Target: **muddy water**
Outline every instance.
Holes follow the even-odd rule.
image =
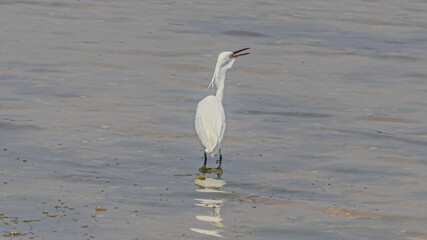
[[[6,1],[0,1],[0,148],[0,238],[13,239],[375,239],[403,239],[418,240],[427,238],[427,109],[426,105],[427,79],[427,4],[422,1],[292,1],[237,2],[113,1]],[[202,163],[202,153],[193,128],[194,109],[198,101],[211,92],[207,90],[217,55],[221,50],[234,50],[251,46],[251,55],[239,58],[227,77],[224,105],[227,117],[227,130],[223,148],[223,175],[207,174],[206,178],[196,176]],[[215,159],[209,159],[208,167],[215,167]]]

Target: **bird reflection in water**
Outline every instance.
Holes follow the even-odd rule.
[[[199,187],[194,191],[206,194],[208,198],[196,198],[195,201],[196,201],[195,206],[201,207],[209,209],[209,214],[205,215],[196,215],[196,217],[199,221],[213,225],[216,229],[211,229],[191,228],[192,231],[202,234],[206,235],[213,236],[220,238],[224,238],[222,234],[223,230],[217,229],[225,227],[222,223],[223,219],[221,216],[221,208],[226,201],[224,194],[230,194],[227,192],[220,189],[226,185],[226,181],[220,178],[223,172],[220,166],[217,168],[208,168],[207,169],[205,165],[198,170],[202,173],[196,177],[194,183]],[[206,174],[216,174],[216,178],[206,176]]]

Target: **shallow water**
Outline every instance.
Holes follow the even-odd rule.
[[[291,2],[271,1],[245,3],[220,1],[214,3],[162,1],[6,1],[0,1],[0,62],[0,164],[0,229],[1,237],[17,239],[83,239],[401,239],[427,239],[427,158],[427,84],[427,3],[423,1],[295,1]],[[238,59],[227,77],[224,105],[227,117],[227,129],[223,147],[223,175],[208,174],[206,179],[197,178],[198,169],[202,164],[202,153],[193,126],[194,110],[198,101],[211,92],[207,90],[217,55],[221,50],[234,50],[251,46],[251,55]],[[208,167],[215,167],[215,159],[209,159]]]

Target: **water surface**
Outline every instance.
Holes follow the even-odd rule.
[[[109,1],[6,1],[0,1],[0,46],[0,185],[0,232],[2,237],[22,239],[113,239],[406,239],[414,240],[427,239],[427,210],[427,113],[426,101],[427,57],[427,4],[422,1],[287,1],[241,2]],[[200,99],[214,92],[207,90],[218,52],[250,47],[251,55],[239,58],[227,76],[224,103],[227,119],[227,129],[223,147],[223,175],[208,174],[206,179],[195,178],[202,163],[202,153],[193,126],[195,106]],[[207,166],[215,168],[215,159],[210,159]]]

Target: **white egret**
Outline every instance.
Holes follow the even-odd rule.
[[[206,169],[207,155],[208,153],[213,158],[219,151],[219,163],[218,168],[221,167],[222,156],[220,148],[226,126],[225,119],[225,115],[222,103],[224,90],[224,83],[227,70],[231,68],[237,57],[243,56],[250,53],[239,53],[250,48],[245,48],[233,52],[227,51],[220,53],[218,57],[213,77],[208,87],[208,89],[215,86],[217,87],[216,95],[209,95],[199,102],[196,110],[195,121],[195,128],[200,141],[204,148],[204,164],[202,168]]]

